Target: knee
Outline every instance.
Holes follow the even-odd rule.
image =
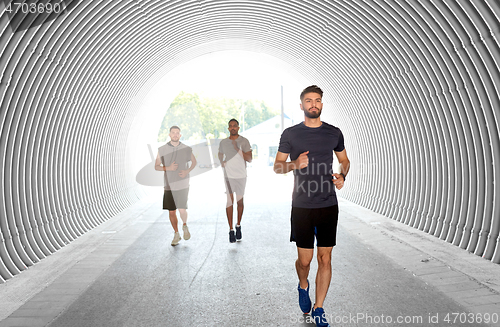
[[[321,255],[323,256],[318,256],[318,266],[321,267],[326,267],[331,266],[331,255]]]
[[[244,206],[243,201],[243,199],[241,199],[237,201],[237,206],[241,208]]]
[[[176,216],[176,211],[169,211],[169,215],[171,218],[175,218]]]
[[[300,259],[300,258],[296,260],[297,264],[298,265],[302,268],[309,268],[310,266],[311,261],[307,259]]]

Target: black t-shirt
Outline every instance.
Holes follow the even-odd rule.
[[[336,196],[332,173],[333,151],[339,152],[344,150],[344,140],[343,135],[340,129],[327,123],[323,122],[321,126],[316,128],[307,127],[303,122],[299,124],[288,128],[282,132],[278,151],[284,153],[289,154],[291,160],[296,160],[301,153],[308,151],[309,165],[302,169],[294,169],[294,187],[292,199],[292,206],[303,208],[321,208],[338,204]]]

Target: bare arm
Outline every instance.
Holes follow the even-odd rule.
[[[274,169],[275,173],[280,174],[284,174],[289,172],[295,169],[300,169],[304,168],[308,166],[308,155],[309,151],[300,154],[296,160],[288,162],[287,161],[289,154],[283,153],[278,151],[274,163]]]
[[[232,140],[233,147],[234,147],[237,152],[245,161],[250,162],[252,161],[252,149],[251,149],[247,152],[243,152],[243,150],[239,148],[236,141],[234,140]]]
[[[155,170],[160,171],[173,171],[177,170],[177,168],[178,164],[176,164],[174,160],[170,166],[163,166],[160,158],[159,154],[158,154],[155,161]]]
[[[190,167],[188,169],[182,170],[180,171],[178,175],[182,178],[186,177],[189,173],[191,171],[195,168],[197,163],[196,159],[192,153],[191,154],[191,160],[190,158],[191,163]]]
[[[335,152],[336,155],[339,163],[341,167],[341,173],[343,173],[346,177],[348,173],[350,168],[350,162],[348,158],[346,153],[346,149],[342,150],[344,151],[339,152]]]
[[[250,162],[252,161],[252,150],[251,150],[247,152],[243,152],[240,150],[242,153],[243,157],[245,161]]]
[[[223,161],[224,155],[223,153],[219,152],[218,155],[219,160],[221,164],[221,167],[225,167],[225,161]]]
[[[191,171],[196,167],[197,161],[194,155],[191,152],[191,165],[189,169],[188,170],[189,173]]]
[[[155,162],[155,170],[160,171],[165,171],[166,169],[167,168],[163,166],[161,162],[161,160],[158,152]]]
[[[344,183],[344,178],[347,174],[349,172],[350,166],[350,162],[347,156],[345,148],[343,151],[339,152],[335,152],[337,158],[340,165],[340,170],[343,175],[335,173],[333,175],[336,179],[333,180],[334,183],[337,189],[341,189],[343,187]]]

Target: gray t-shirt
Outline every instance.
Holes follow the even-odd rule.
[[[226,138],[221,141],[219,147],[219,153],[222,153],[224,156],[224,161],[226,161],[225,170],[227,177],[235,179],[244,178],[247,176],[246,171],[246,162],[242,156],[238,153],[233,144],[233,140]],[[242,150],[242,152],[248,152],[252,150],[249,141],[244,136],[239,135],[239,137],[235,140],[237,148]]]
[[[176,164],[178,164],[177,170],[173,171],[165,171],[164,178],[164,186],[165,190],[179,190],[184,189],[189,187],[189,174],[183,178],[179,176],[180,170],[185,170],[189,168],[188,162],[191,161],[192,148],[182,143],[177,146],[173,146],[170,141],[168,143],[159,148],[158,150],[161,162],[166,167],[171,165],[175,161]]]

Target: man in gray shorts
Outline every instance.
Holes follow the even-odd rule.
[[[239,122],[233,118],[228,122],[228,129],[230,133],[229,137],[221,141],[219,147],[218,156],[223,170],[227,196],[226,213],[230,229],[229,236],[230,243],[242,240],[241,225],[241,221],[244,207],[243,203],[243,199],[246,183],[246,162],[251,162],[252,158],[252,149],[248,140],[244,137],[238,134],[239,128]],[[238,215],[236,227],[236,234],[233,228],[233,210],[234,198],[233,193],[236,193],[237,203],[237,213]]]
[[[181,239],[178,229],[178,221],[175,210],[179,210],[180,217],[183,222],[183,236],[186,241],[190,238],[190,233],[187,224],[187,204],[189,189],[189,172],[195,168],[197,162],[192,152],[192,148],[180,142],[180,128],[177,126],[171,126],[169,134],[171,141],[159,148],[155,164],[155,170],[164,171],[164,188],[163,209],[169,211],[169,218],[174,231],[174,237],[171,243],[172,246],[177,245]],[[187,162],[191,162],[190,166]]]
[[[304,122],[288,128],[283,131],[274,165],[274,172],[281,173],[294,172],[294,188],[292,198],[291,227],[291,236],[290,240],[296,242],[298,257],[295,264],[299,280],[298,290],[299,294],[299,305],[303,313],[308,313],[312,310],[311,316],[315,321],[317,326],[329,326],[323,308],[323,304],[330,284],[332,272],[331,261],[332,250],[336,243],[336,236],[338,216],[338,205],[335,190],[343,187],[350,163],[344,145],[344,138],[340,129],[320,120],[321,113],[323,106],[322,98],[323,92],[319,87],[313,85],[304,89],[300,95],[301,107],[304,113]],[[309,295],[309,286],[308,275],[314,252],[314,242],[316,238],[318,269],[316,277],[316,287],[315,302],[313,307]],[[334,152],[340,164],[340,173],[335,173],[332,166]],[[290,155],[291,161],[286,161]]]

